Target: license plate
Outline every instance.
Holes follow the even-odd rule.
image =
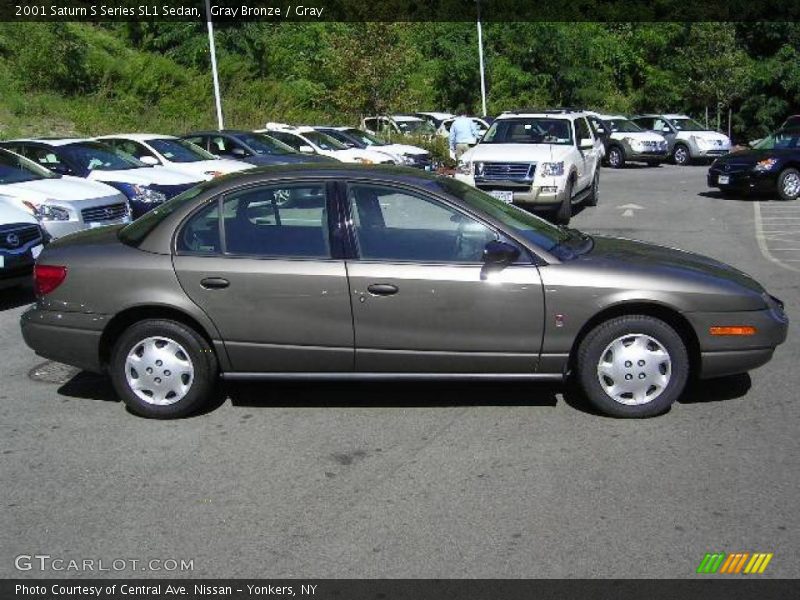
[[[500,191],[494,190],[496,191],[489,191],[489,194],[498,199],[504,202],[509,204],[513,202],[513,192],[509,191]]]
[[[34,260],[38,258],[41,253],[43,249],[43,245],[37,245],[31,249],[32,256]]]
[[[730,183],[730,177],[726,175],[720,175],[718,178],[718,183],[721,185],[726,185]]]

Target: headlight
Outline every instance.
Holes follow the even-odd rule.
[[[641,140],[636,139],[631,137],[625,137],[624,140],[630,145],[633,150],[637,151],[641,151],[644,146]]]
[[[371,159],[360,157],[355,157],[354,160],[358,163],[368,165],[373,164],[373,162]]]
[[[460,161],[456,169],[457,173],[464,175],[475,175],[475,164],[471,161]],[[481,173],[483,164],[481,163],[476,163],[481,165]]]
[[[120,182],[108,182],[121,191],[133,202],[139,202],[147,204],[158,204],[166,201],[166,196],[162,193],[145,186]]]
[[[540,172],[542,176],[562,176],[564,173],[564,161],[558,162],[548,162],[540,163]]]
[[[699,148],[704,149],[711,148],[712,144],[709,140],[696,136],[691,136],[691,138]]]
[[[767,158],[756,163],[754,170],[763,172],[766,171],[770,171],[778,162],[778,158]]]
[[[24,201],[24,203],[31,211],[36,219],[40,221],[68,221],[70,218],[70,214],[68,209],[63,207],[43,203],[38,205],[28,201]]]

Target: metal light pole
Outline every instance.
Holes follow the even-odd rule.
[[[482,35],[482,27],[480,17],[480,0],[477,0],[477,28],[479,52],[479,61],[480,69],[481,87],[482,109],[482,116],[486,116],[487,112],[486,105],[486,95],[485,76]]]
[[[210,0],[206,0],[205,3],[207,18],[207,24],[210,52],[212,72],[218,128],[220,130],[224,129],[224,123],[221,102],[216,57],[214,36],[210,10]]]

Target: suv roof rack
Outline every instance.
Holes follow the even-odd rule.
[[[557,108],[524,108],[505,111],[503,114],[521,114],[528,113],[551,114],[564,114],[580,112],[584,112],[584,109],[572,107],[561,107]]]

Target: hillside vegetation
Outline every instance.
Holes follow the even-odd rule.
[[[490,23],[484,26],[489,114],[516,107],[577,106],[624,113],[644,111],[685,111],[703,120],[708,110],[710,124],[727,129],[728,108],[733,109],[733,135],[741,140],[761,136],[793,112],[800,112],[800,23],[652,23]],[[248,23],[217,28],[218,58],[227,127],[261,127],[266,121],[355,123],[363,113],[466,108],[472,112],[481,111],[475,25],[471,23],[361,23],[268,24]],[[146,23],[94,24],[2,23],[0,27],[0,136],[95,134],[117,131],[179,132],[215,124],[206,32],[203,23]]]

